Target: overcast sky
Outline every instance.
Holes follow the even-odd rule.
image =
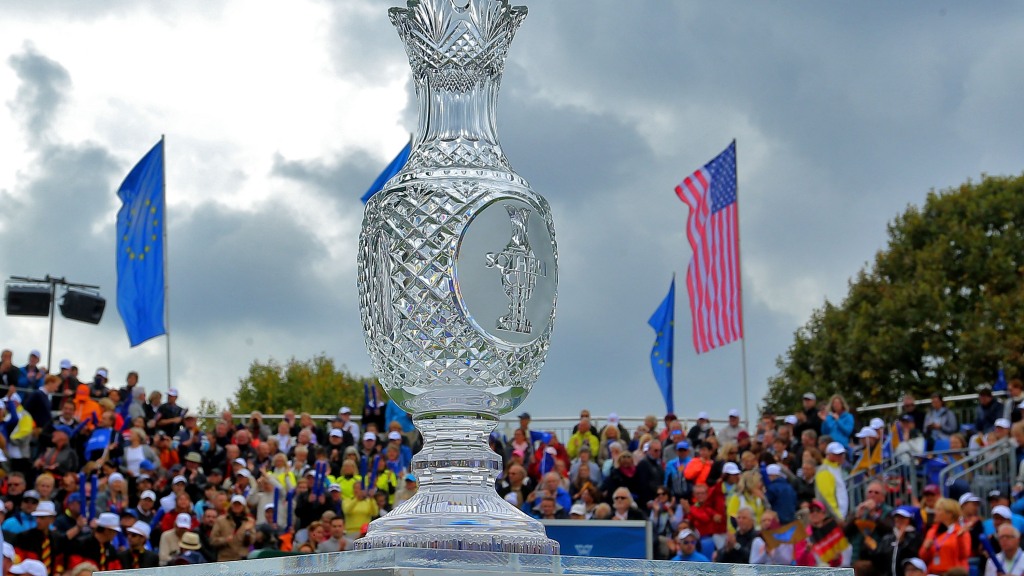
[[[795,331],[823,301],[842,299],[849,279],[886,243],[886,224],[909,204],[920,204],[930,189],[944,189],[984,174],[1019,174],[1024,166],[1024,67],[1024,4],[1017,2],[805,2],[535,0],[510,51],[498,111],[499,132],[508,160],[552,205],[560,257],[558,312],[547,366],[524,407],[537,415],[569,414],[587,406],[597,415],[665,412],[648,363],[654,333],[645,323],[666,293],[673,272],[684,278],[690,253],[684,232],[687,209],[672,190],[686,176],[737,139],[748,388],[753,411]],[[101,286],[109,305],[99,327],[56,318],[53,359],[70,358],[89,376],[102,364],[119,384],[135,368],[147,387],[166,387],[164,338],[130,349],[115,303],[114,226],[119,203],[115,191],[133,164],[166,134],[172,374],[186,404],[228,398],[253,360],[301,358],[324,352],[357,374],[369,374],[357,303],[355,251],[366,187],[404,144],[416,121],[406,54],[385,13],[395,2],[375,0],[223,0],[143,1],[5,0],[0,9],[0,275],[56,276]],[[693,350],[686,292],[682,283],[677,291],[675,412],[691,416],[705,409],[719,416],[743,403],[743,348],[739,342],[697,357]],[[0,316],[0,345],[13,349],[20,365],[32,347],[47,351],[47,320]]]

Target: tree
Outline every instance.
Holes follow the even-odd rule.
[[[228,400],[228,407],[234,412],[243,414],[256,410],[269,414],[282,412],[287,409],[316,414],[334,413],[342,406],[350,406],[358,414],[364,398],[364,381],[373,384],[374,380],[353,375],[342,369],[336,369],[334,361],[321,354],[309,360],[300,361],[292,358],[283,366],[271,358],[265,364],[255,360],[250,366],[248,375],[241,380],[233,398]]]
[[[840,392],[853,407],[894,401],[906,391],[923,398],[936,391],[946,394],[973,392],[979,384],[992,382],[1001,366],[1009,379],[1020,374],[1024,335],[1024,290],[1022,286],[1024,262],[1024,176],[1018,177],[984,177],[978,185],[968,182],[955,189],[929,193],[923,208],[910,206],[888,226],[888,246],[877,254],[871,267],[862,269],[849,285],[848,294],[839,306],[829,302],[813,312],[807,324],[796,331],[792,346],[777,362],[779,373],[770,379],[764,405],[780,414],[797,410],[802,393],[813,391],[820,397]]]

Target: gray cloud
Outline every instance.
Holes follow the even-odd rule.
[[[8,63],[15,71],[21,83],[14,101],[9,104],[11,111],[23,121],[25,132],[31,142],[36,143],[43,141],[47,138],[55,115],[64,102],[64,94],[70,87],[71,83],[69,74],[61,65],[39,53],[32,43],[26,43],[22,53],[8,57]]]

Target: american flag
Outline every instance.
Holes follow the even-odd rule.
[[[683,181],[675,190],[680,199],[688,205],[687,236],[694,253],[687,272],[687,288],[690,300],[694,345],[697,352],[702,353],[732,342],[743,337],[736,168],[736,150],[734,140],[727,149]]]

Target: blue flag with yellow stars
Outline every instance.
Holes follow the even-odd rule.
[[[668,294],[658,308],[650,318],[648,323],[656,332],[656,338],[651,353],[651,363],[654,376],[665,400],[667,413],[674,413],[673,398],[672,370],[674,339],[674,312],[675,290],[675,277],[673,277]]]
[[[163,138],[132,169],[118,190],[118,195],[122,202],[117,218],[116,266],[118,279],[117,292],[117,304],[132,347],[136,346],[151,338],[165,334],[164,311],[165,302],[163,221],[164,217],[164,165]]]

